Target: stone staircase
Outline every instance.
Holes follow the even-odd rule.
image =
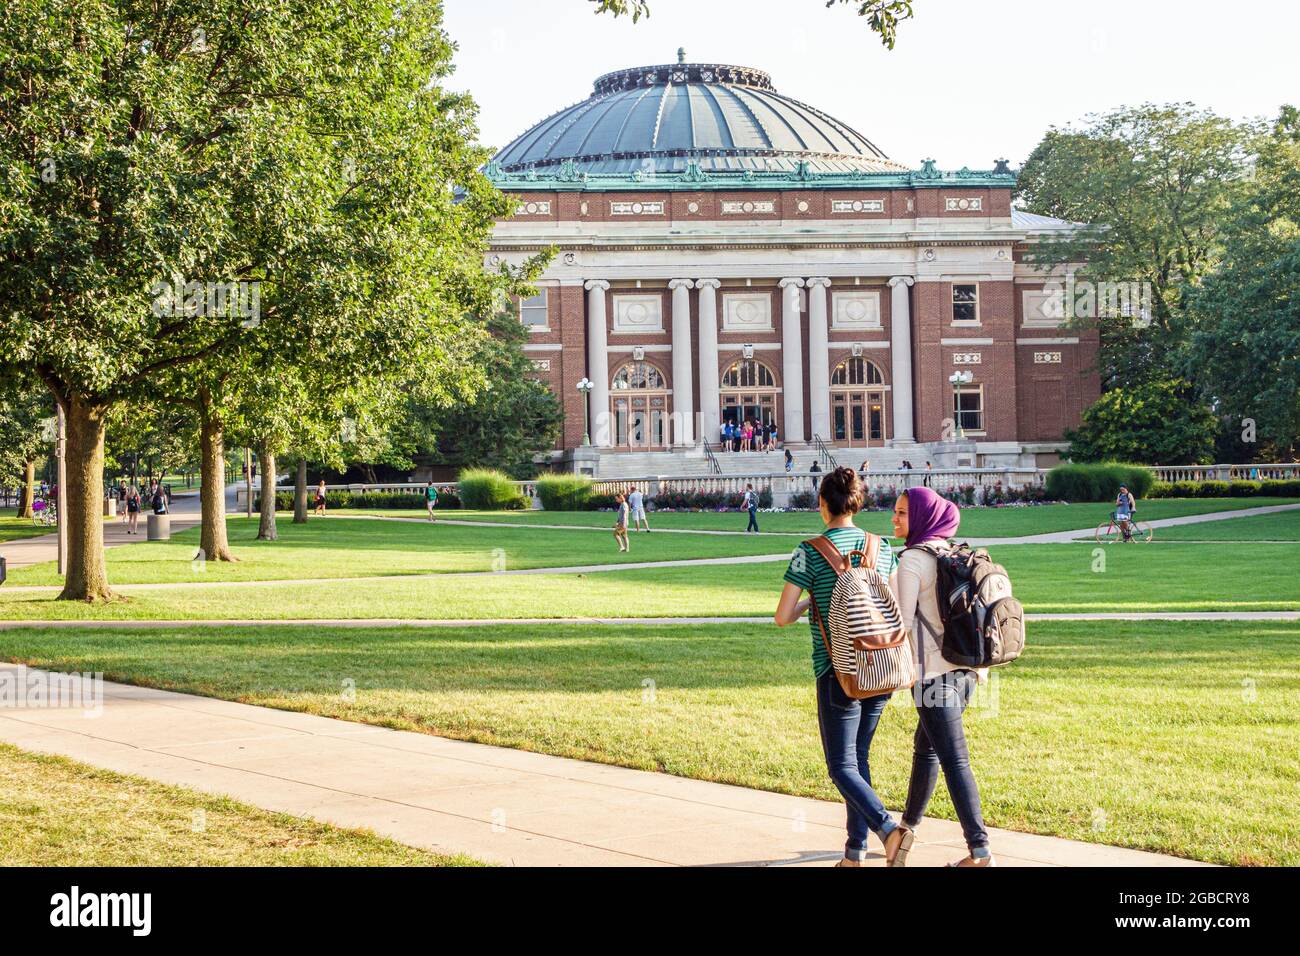
[[[608,479],[661,476],[678,477],[707,477],[713,474],[710,463],[702,448],[644,452],[605,452],[600,455],[598,478]],[[864,460],[868,460],[872,471],[898,470],[906,457],[918,468],[923,470],[926,458],[925,447],[917,445],[912,450],[891,448],[832,447],[830,451],[838,464],[857,469]],[[724,476],[737,476],[780,473],[784,471],[784,452],[722,452],[711,446]],[[812,445],[791,450],[794,460],[793,472],[807,472],[820,457]]]

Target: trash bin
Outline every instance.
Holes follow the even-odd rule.
[[[170,539],[170,516],[166,514],[147,514],[147,541],[161,541]]]
[[[117,513],[117,498],[114,496],[107,496],[104,500],[103,515],[106,517],[115,517]]]

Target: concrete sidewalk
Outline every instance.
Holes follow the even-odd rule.
[[[58,537],[57,532],[13,541],[0,545],[0,552],[5,556],[8,568],[17,569],[41,563],[56,561],[58,556]],[[170,510],[172,534],[197,526],[200,521],[200,500],[198,491],[173,494]],[[104,521],[104,549],[140,542],[147,540],[147,516],[151,510],[146,509],[141,512],[136,534],[127,534],[128,527],[121,515]],[[228,504],[231,497],[232,486],[226,490]]]
[[[762,625],[774,626],[772,616],[689,616],[685,617],[665,617],[449,618],[338,618],[220,619],[0,620],[0,631],[28,629],[101,630],[183,630],[193,628],[268,627],[317,627],[337,629],[398,628],[438,628],[573,625],[627,626]],[[1300,611],[1283,611],[1129,612],[1026,613],[1026,621],[1082,621],[1251,622],[1300,622]]]
[[[267,708],[105,682],[102,712],[22,707],[0,708],[0,740],[34,751],[59,754],[100,767],[232,797],[261,807],[346,826],[367,827],[408,844],[507,864],[540,866],[759,865],[828,865],[842,855],[844,810],[840,804],[445,739]],[[1001,866],[1184,866],[1201,864],[1157,854],[994,829],[990,841]],[[926,820],[908,865],[939,865],[964,856],[964,845],[955,822]],[[18,665],[0,664],[0,678],[19,680]],[[878,846],[873,846],[872,864],[882,863]]]

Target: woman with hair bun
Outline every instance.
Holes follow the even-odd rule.
[[[849,698],[841,688],[817,624],[810,616],[812,659],[820,734],[830,778],[845,799],[847,810],[847,837],[844,856],[836,866],[859,867],[865,862],[868,833],[873,831],[884,845],[886,866],[903,865],[913,839],[911,831],[898,826],[870,784],[869,750],[876,727],[891,695],[886,694],[860,699]],[[805,540],[793,554],[774,620],[781,627],[797,622],[812,602],[823,619],[827,617],[837,574],[815,546]],[[826,527],[823,535],[842,554],[868,550],[868,535],[854,525],[853,519],[864,503],[865,491],[858,475],[850,468],[840,466],[822,478],[818,492],[820,512]],[[888,541],[878,538],[876,571],[887,580],[893,565],[893,553]],[[804,590],[810,596],[801,600]]]

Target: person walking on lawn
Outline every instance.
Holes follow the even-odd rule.
[[[322,477],[318,483],[314,504],[314,514],[320,516],[326,515],[326,486],[325,481]]]
[[[632,485],[628,499],[631,518],[636,530],[649,532],[650,528],[645,513],[643,494],[638,485]]]
[[[429,522],[435,522],[434,509],[438,500],[438,492],[431,479],[425,488],[426,509]]]
[[[628,536],[628,525],[629,507],[624,495],[620,493],[615,496],[615,501],[617,505],[617,512],[616,523],[614,527],[614,536],[621,552],[630,552],[630,542]]]
[[[912,692],[918,716],[911,774],[901,828],[916,831],[937,783],[940,767],[968,847],[968,856],[948,866],[985,867],[996,865],[989,848],[989,838],[983,822],[979,791],[972,770],[962,717],[977,684],[986,678],[979,671],[951,663],[942,657],[941,646],[944,625],[940,614],[937,590],[938,569],[936,552],[946,550],[960,523],[958,506],[929,488],[919,487],[899,494],[892,519],[895,536],[907,541],[890,583],[917,656],[917,680]]]
[[[757,533],[759,529],[756,519],[756,514],[758,503],[758,497],[754,491],[752,484],[747,484],[743,499],[743,504],[748,512],[748,524],[746,529],[746,533]]]
[[[891,695],[887,693],[859,699],[849,697],[841,687],[816,618],[808,615],[812,638],[812,659],[820,736],[829,776],[844,799],[847,809],[845,854],[836,867],[861,867],[866,859],[868,834],[874,832],[884,845],[886,867],[903,866],[914,837],[894,820],[873,788],[869,764],[869,754],[873,736]],[[877,547],[875,569],[884,578],[893,567],[893,552],[887,540],[868,535],[854,525],[853,518],[863,505],[865,491],[856,473],[849,467],[837,467],[821,480],[818,502],[825,529],[823,536],[835,550],[857,562],[856,552],[866,556],[872,543]],[[812,540],[802,542],[792,556],[774,619],[781,628],[795,623],[813,606],[825,621],[838,575]]]

